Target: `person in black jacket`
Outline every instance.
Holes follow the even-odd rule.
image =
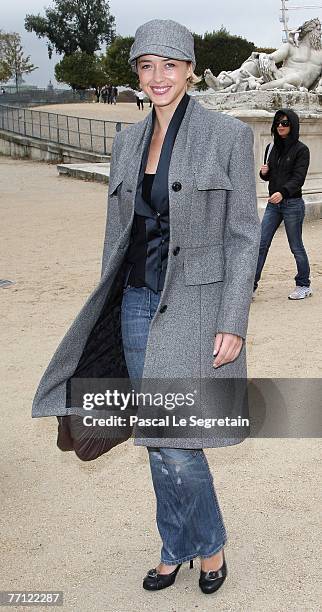
[[[302,299],[312,295],[309,261],[302,240],[302,227],[305,214],[305,206],[302,196],[302,187],[305,181],[310,161],[310,155],[309,148],[299,140],[299,117],[293,110],[284,108],[277,111],[273,120],[271,131],[275,143],[270,150],[270,145],[266,148],[265,159],[269,150],[268,158],[260,168],[260,176],[263,180],[268,181],[269,193],[268,202],[261,225],[261,240],[257,268],[254,283],[254,297],[262,271],[274,234],[283,220],[290,248],[296,261],[297,271],[295,278],[296,288],[288,295],[289,299]]]

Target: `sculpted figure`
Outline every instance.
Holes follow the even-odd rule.
[[[205,80],[208,86],[216,91],[225,89],[227,91],[237,91],[241,89],[240,84],[245,82],[250,78],[259,78],[260,76],[258,64],[258,53],[253,52],[249,58],[241,65],[241,67],[233,71],[222,71],[216,78],[209,68],[205,70],[204,75]],[[253,89],[256,87],[249,87],[249,89]]]
[[[303,25],[289,33],[288,42],[284,44],[277,50],[270,54],[255,52],[243,63],[239,69],[233,71],[221,72],[216,78],[208,68],[205,72],[206,83],[216,91],[225,89],[227,91],[236,91],[252,89],[282,89],[306,91],[313,90],[318,87],[317,93],[321,92],[322,60],[321,31],[321,24],[318,18],[306,21]],[[277,68],[277,64],[283,62],[282,68]]]

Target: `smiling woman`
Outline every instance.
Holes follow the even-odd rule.
[[[173,585],[181,564],[199,557],[201,566],[199,586],[203,593],[212,594],[222,586],[227,573],[224,551],[227,535],[204,449],[240,443],[249,433],[247,428],[220,427],[217,418],[248,417],[246,351],[245,344],[260,234],[255,182],[252,129],[233,117],[206,109],[186,91],[194,79],[195,60],[193,36],[185,26],[171,20],[153,20],[138,27],[128,60],[139,77],[141,88],[153,103],[153,110],[144,120],[116,134],[111,157],[107,218],[101,280],[70,328],[44,374],[34,401],[33,416],[72,415],[77,407],[68,392],[73,380],[124,378],[144,392],[167,390],[193,393],[193,405],[177,403],[172,413],[183,420],[192,414],[197,420],[214,417],[214,426],[207,430],[201,425],[190,427],[164,427],[134,428],[135,444],[147,447],[157,504],[157,524],[162,541],[161,562],[146,574],[142,587],[154,591]],[[166,405],[138,406],[138,418],[165,415]]]

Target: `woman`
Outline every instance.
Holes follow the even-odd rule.
[[[271,131],[274,141],[273,146],[268,145],[265,154],[265,162],[260,169],[260,176],[263,180],[268,181],[269,196],[261,226],[261,239],[256,273],[254,283],[254,298],[272,240],[280,224],[284,221],[288,242],[295,259],[297,270],[295,278],[295,287],[287,299],[296,300],[304,299],[313,295],[310,278],[310,267],[308,257],[302,239],[302,228],[305,215],[305,204],[301,194],[308,170],[310,161],[310,152],[308,146],[299,140],[299,118],[296,112],[291,109],[279,109],[275,114],[272,124]]]
[[[171,20],[152,20],[138,28],[130,54],[130,63],[139,76],[141,88],[154,104],[153,111],[141,122],[115,135],[110,172],[108,215],[100,281],[63,339],[41,380],[33,403],[33,416],[72,414],[77,409],[67,399],[70,380],[77,378],[129,377],[135,388],[138,381],[153,381],[158,385],[175,381],[184,386],[192,382],[196,386],[193,409],[197,417],[245,414],[245,397],[239,394],[235,382],[246,377],[246,355],[245,342],[260,235],[255,186],[252,130],[234,118],[207,110],[186,93],[189,85],[196,81],[193,37],[185,27]],[[198,429],[183,428],[182,432],[167,428],[136,429],[135,444],[147,446],[157,503],[157,524],[162,539],[161,562],[144,577],[143,588],[157,591],[172,584],[182,563],[197,557],[201,560],[199,587],[206,594],[216,591],[224,581],[227,571],[223,550],[227,536],[204,449],[238,443],[245,437],[244,431],[223,433],[216,425],[211,429],[198,425]],[[190,409],[186,402],[179,414],[187,415]],[[140,405],[138,414],[146,414]],[[213,382],[218,383],[213,394]]]

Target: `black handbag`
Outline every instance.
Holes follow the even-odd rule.
[[[58,416],[58,426],[57,445],[60,450],[65,451],[74,451],[78,458],[84,461],[91,461],[108,452],[116,446],[126,441],[131,437],[133,428],[131,426],[123,427],[118,430],[119,435],[114,437],[98,436],[94,428],[89,428],[83,424],[83,417],[76,415],[69,415],[65,416]]]

